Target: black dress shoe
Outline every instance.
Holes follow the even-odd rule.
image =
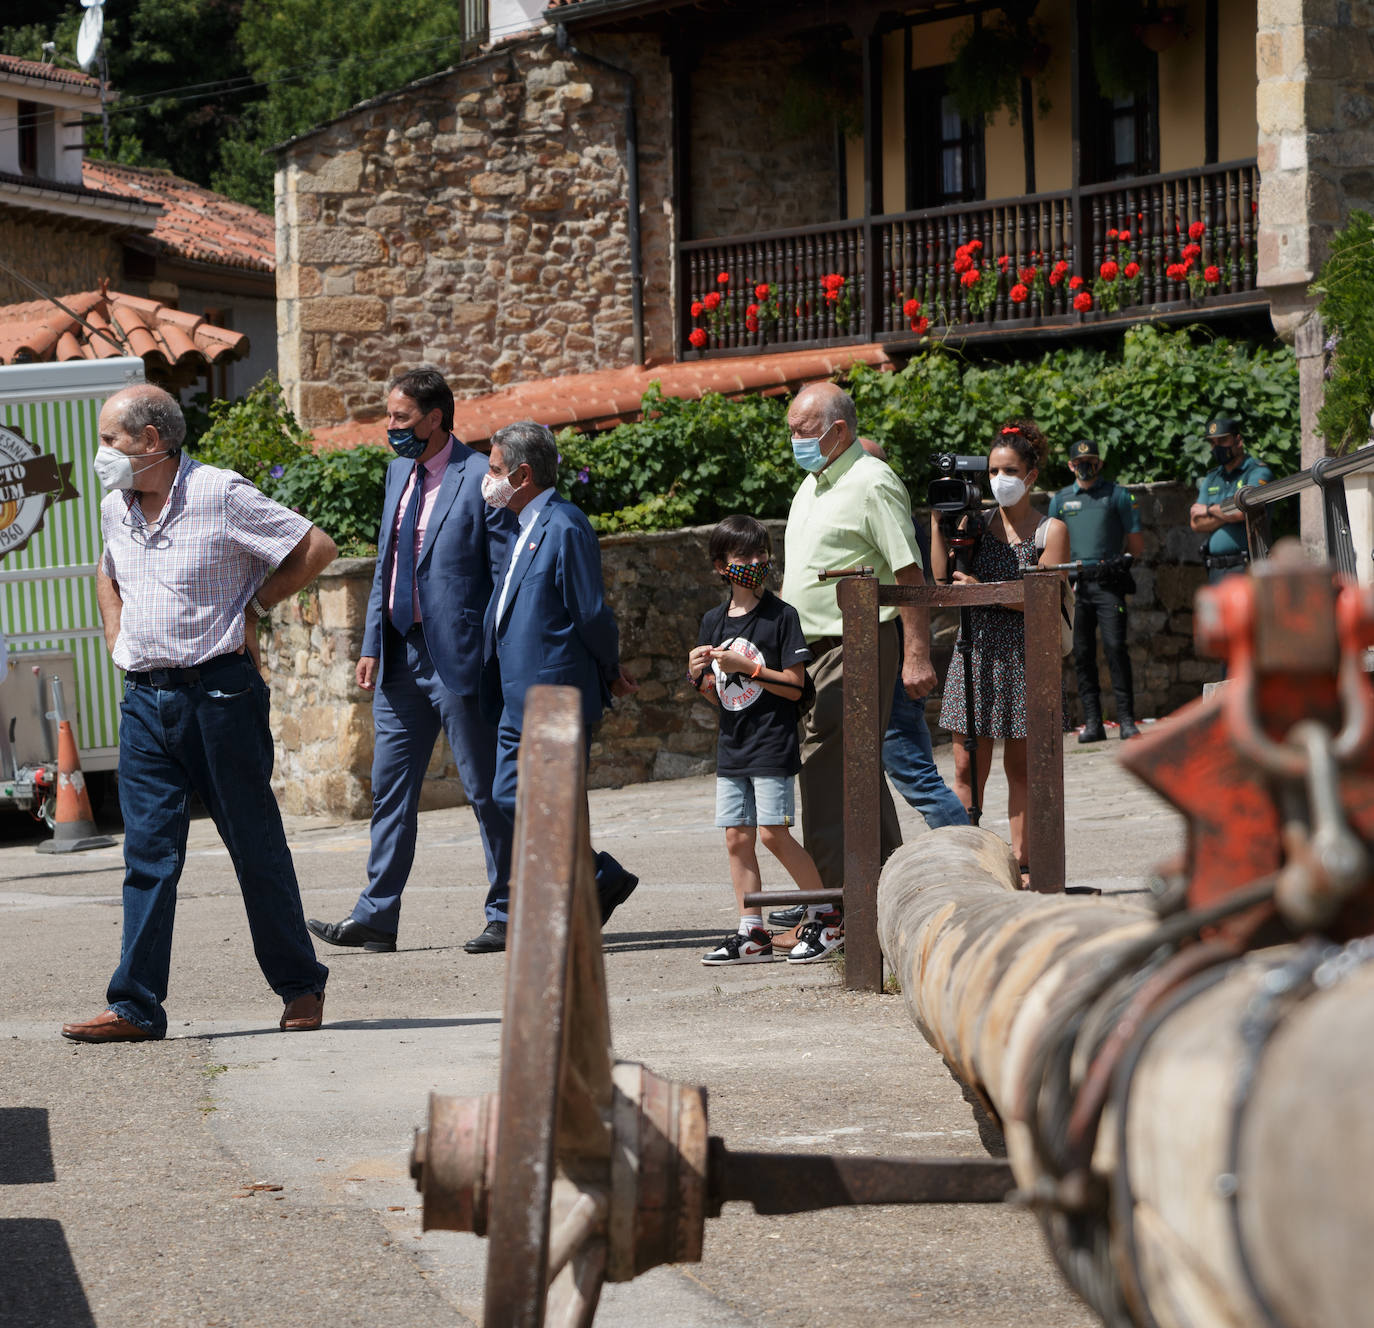
[[[773,910],[768,914],[767,919],[769,926],[787,929],[798,926],[806,920],[807,905],[799,905]]]
[[[1106,735],[1101,720],[1094,723],[1087,723],[1078,734],[1077,739],[1078,744],[1085,744],[1105,741]]]
[[[1120,739],[1129,739],[1139,737],[1141,731],[1134,721],[1130,719],[1122,719],[1119,723],[1119,735]]]
[[[360,947],[367,952],[390,953],[396,951],[396,936],[373,928],[350,918],[336,924],[309,919],[306,924],[309,931],[329,944],[345,947]]]
[[[639,883],[639,877],[627,872],[613,885],[608,887],[603,893],[599,891],[599,903],[603,928],[614,910],[627,900]]]
[[[483,932],[465,943],[464,948],[468,953],[477,954],[506,951],[507,922],[493,920],[488,922]]]

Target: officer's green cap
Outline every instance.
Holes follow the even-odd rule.
[[[1086,458],[1099,459],[1098,447],[1095,441],[1085,439],[1073,443],[1069,449],[1069,460],[1073,461]]]
[[[1207,439],[1213,439],[1218,437],[1239,435],[1241,431],[1238,421],[1230,417],[1216,417],[1208,424],[1206,433]]]

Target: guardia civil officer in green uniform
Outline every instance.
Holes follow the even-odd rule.
[[[1070,534],[1070,557],[1094,569],[1076,578],[1077,604],[1074,623],[1074,660],[1085,723],[1077,739],[1081,744],[1105,740],[1096,654],[1096,638],[1099,627],[1113,690],[1121,739],[1139,736],[1134,718],[1133,676],[1127,646],[1127,610],[1125,596],[1136,589],[1123,553],[1137,559],[1143,553],[1143,537],[1133,494],[1102,474],[1102,462],[1096,442],[1083,439],[1069,448],[1069,464],[1076,482],[1054,494],[1048,514],[1064,521]]]
[[[1244,514],[1238,510],[1223,517],[1219,506],[1243,487],[1263,485],[1274,480],[1270,469],[1254,458],[1246,455],[1239,425],[1233,418],[1223,416],[1211,420],[1206,431],[1216,466],[1205,475],[1200,483],[1197,500],[1190,510],[1190,526],[1193,531],[1207,536],[1201,551],[1211,585],[1244,570],[1249,560]]]

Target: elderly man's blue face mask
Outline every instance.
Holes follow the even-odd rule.
[[[810,438],[791,438],[794,461],[806,471],[814,473],[823,469],[828,460],[821,448],[821,442],[831,430],[833,424],[819,436]]]

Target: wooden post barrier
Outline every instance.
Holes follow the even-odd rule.
[[[957,586],[949,585],[914,587],[881,585],[866,577],[844,579],[837,588],[843,617],[845,733],[844,743],[845,873],[845,984],[850,990],[882,991],[882,955],[876,931],[876,893],[881,862],[880,807],[882,731],[879,722],[878,615],[880,606],[967,607],[1020,602],[1025,608],[1028,773],[1031,790],[1027,831],[1034,889],[1047,893],[1063,892],[1065,879],[1061,666],[1059,627],[1059,574],[1032,570],[1020,581]]]
[[[1374,1061],[1364,1053],[1374,1033],[1374,942],[1308,941],[1237,955],[1218,940],[1166,943],[1169,926],[1141,905],[1107,899],[1037,896],[1014,891],[1015,865],[1002,842],[985,831],[958,826],[927,836],[895,853],[883,870],[878,898],[879,932],[914,1021],[962,1080],[981,1095],[1000,1120],[1021,1198],[1037,1212],[1061,1269],[1105,1322],[1174,1328],[1362,1326],[1374,1301],[1374,1189],[1367,1182],[1374,1169]]]

